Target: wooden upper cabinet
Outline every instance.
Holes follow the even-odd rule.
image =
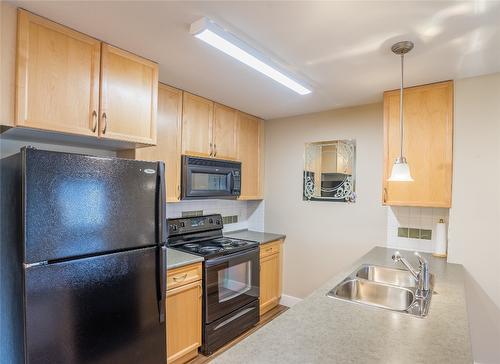
[[[240,199],[245,199],[249,200],[256,199],[262,199],[261,175],[262,171],[261,158],[263,154],[262,145],[262,120],[250,115],[238,111],[239,142],[238,140],[238,158],[242,164],[242,182]]]
[[[204,98],[185,92],[183,94],[182,140],[182,153],[189,155],[207,157],[211,157],[213,152],[212,133],[212,129],[214,106],[214,102]]]
[[[158,78],[158,64],[107,44],[102,44],[100,111],[99,120],[100,124],[99,135],[104,138],[128,141],[147,144],[156,144],[156,125]]]
[[[388,205],[418,206],[429,207],[451,207],[452,171],[453,99],[453,81],[438,83],[408,88],[404,90],[404,154],[407,159],[414,182],[388,182],[394,160],[399,155],[400,143],[399,114],[399,90],[384,92],[384,161],[383,202]]]
[[[166,195],[167,202],[174,202],[179,201],[180,197],[181,137],[182,97],[182,91],[160,83],[158,87],[157,133],[157,142],[156,146],[140,148],[118,152],[118,156],[135,159],[151,161],[162,161],[165,163]]]
[[[215,103],[214,108],[213,146],[213,157],[221,159],[236,160],[238,156],[237,146],[238,140],[238,123],[237,110],[225,106],[217,103]]]
[[[97,122],[99,99],[100,49],[101,44],[98,40],[20,9],[18,14],[16,80],[15,125],[52,131],[85,135],[97,135]]]

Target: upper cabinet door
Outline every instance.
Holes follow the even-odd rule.
[[[214,110],[214,127],[213,131],[214,135],[213,140],[213,157],[221,159],[236,160],[238,155],[237,147],[238,139],[238,119],[236,110],[220,104],[215,103]]]
[[[158,64],[107,44],[102,44],[101,76],[101,91],[99,123],[99,137],[148,144],[156,144],[156,124],[158,81]]]
[[[182,140],[182,153],[189,155],[207,157],[211,157],[214,152],[213,144],[212,129],[214,106],[214,102],[204,98],[185,92],[183,94]]]
[[[54,131],[84,135],[97,135],[100,59],[100,41],[23,10],[18,10],[17,59],[15,125]]]
[[[399,90],[384,92],[384,179],[383,202],[388,205],[420,206],[427,207],[451,207],[452,169],[453,101],[453,81],[437,83],[404,89],[404,154],[407,159],[414,182],[392,182],[388,181],[394,161],[399,154],[400,146],[399,106]]]
[[[167,202],[177,202],[180,198],[180,174],[181,152],[181,128],[182,106],[182,91],[160,83],[158,89],[157,135],[157,146],[138,148],[132,151],[118,152],[118,156],[143,160],[154,161],[162,160],[165,163],[166,191]]]
[[[263,154],[262,145],[262,120],[250,115],[238,111],[239,138],[238,145],[238,158],[242,164],[242,182],[240,199],[253,200],[258,199],[262,199],[262,189],[261,185],[262,175],[262,170],[261,159]]]

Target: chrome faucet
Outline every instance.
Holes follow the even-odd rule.
[[[405,267],[412,275],[417,282],[416,297],[426,297],[429,291],[430,281],[429,265],[426,259],[424,259],[417,251],[415,254],[419,261],[419,271],[415,270],[407,260],[397,251],[392,257],[395,263],[401,262]]]

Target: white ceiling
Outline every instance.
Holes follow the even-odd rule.
[[[406,85],[412,85],[472,76],[500,71],[500,1],[468,1],[421,1],[408,2],[376,1],[297,2],[293,1],[259,2],[229,2],[215,1],[193,2],[156,2],[80,1],[76,2],[14,1],[17,5],[110,43],[157,61],[160,65],[160,80],[164,82],[267,119],[380,101],[384,90],[399,88],[399,58],[390,52],[390,45],[399,40],[413,40],[416,48],[406,57],[405,70]],[[313,88],[312,94],[302,97],[189,35],[189,24],[203,16],[207,16],[270,56]]]

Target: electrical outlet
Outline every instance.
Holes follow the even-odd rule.
[[[225,216],[223,217],[223,221],[224,225],[235,223],[239,222],[238,221],[238,216],[236,215],[233,215],[229,216]]]
[[[203,216],[203,210],[195,210],[191,211],[183,211],[182,213],[182,217],[190,218],[191,217]]]

